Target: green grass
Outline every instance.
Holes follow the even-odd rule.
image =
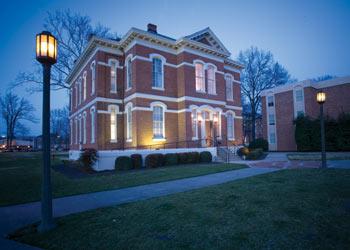
[[[17,233],[16,240],[46,249],[350,249],[350,170],[322,169],[300,169],[298,170],[285,170],[193,191],[142,201],[70,215],[57,220],[58,227],[51,232],[39,234],[31,227]]]
[[[313,161],[317,161],[321,160],[321,153],[317,152],[300,152],[296,153],[291,153],[287,154],[288,159],[291,160]],[[327,157],[327,160],[350,160],[350,152],[328,152],[326,153]]]
[[[126,172],[118,172],[108,175],[97,175],[90,177],[79,179],[71,179],[62,174],[52,170],[53,196],[56,197],[114,189],[140,185],[159,182],[214,173],[247,167],[245,165],[231,164],[197,164],[195,165],[188,165],[169,167]],[[0,153],[0,206],[22,203],[40,200],[41,168],[40,153]],[[60,163],[57,159],[54,163]]]

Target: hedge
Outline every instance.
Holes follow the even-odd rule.
[[[208,163],[212,162],[212,156],[210,152],[208,151],[204,151],[200,153],[200,162],[203,163]]]
[[[264,153],[262,152],[264,152],[262,148],[258,148],[256,149],[255,149],[249,152],[246,157],[247,160],[257,160],[262,157]]]
[[[85,170],[92,171],[92,167],[94,164],[98,159],[98,154],[96,149],[92,148],[85,148],[81,150],[81,153],[78,161],[79,161]]]
[[[165,153],[164,160],[164,164],[165,166],[176,165],[178,164],[178,155],[175,153],[167,153],[166,155]]]
[[[128,156],[120,156],[116,159],[115,164],[115,169],[118,170],[129,170],[133,168],[133,164],[132,159]]]
[[[140,169],[142,166],[142,158],[141,154],[133,154],[129,157],[132,159],[133,168],[136,169]]]
[[[256,139],[249,143],[249,149],[255,149],[260,148],[264,150],[262,151],[268,151],[268,141],[262,138],[257,138],[259,139]]]
[[[325,120],[326,149],[328,151],[350,151],[350,114],[341,114],[337,120],[326,117]],[[308,117],[299,117],[294,121],[295,127],[295,139],[297,146],[297,151],[319,151],[321,146],[320,137],[320,119],[312,119]]]
[[[154,168],[163,166],[164,163],[163,158],[164,158],[163,154],[159,154],[161,153],[157,154],[150,154],[146,156],[145,161],[145,166],[149,168]]]

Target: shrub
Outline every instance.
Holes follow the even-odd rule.
[[[146,156],[145,161],[145,166],[150,168],[154,168],[163,166],[163,161],[164,157],[163,154],[150,154]]]
[[[250,160],[256,160],[262,157],[264,153],[262,152],[264,152],[262,148],[259,148],[255,149],[248,153],[247,158],[245,159]]]
[[[132,159],[128,156],[120,156],[116,159],[115,164],[115,169],[120,170],[129,170],[133,168],[133,163]]]
[[[184,152],[185,153],[177,153],[178,159],[178,164],[186,164],[188,163],[188,159],[189,155],[188,154]]]
[[[132,159],[132,164],[134,169],[140,169],[142,166],[142,156],[139,154],[133,154],[129,157]]]
[[[178,155],[175,153],[167,153],[166,155],[165,153],[164,160],[164,165],[168,166],[173,165],[177,165],[178,163]]]
[[[204,151],[200,153],[200,162],[203,163],[210,163],[212,160],[212,154],[208,151]]]
[[[98,159],[98,157],[97,150],[92,148],[84,148],[86,149],[82,149],[81,152],[79,159],[80,160],[78,160],[81,165],[88,170],[92,170],[92,167],[94,164]]]
[[[190,152],[189,155],[189,162],[192,163],[199,163],[200,161],[200,153],[198,152]]]
[[[249,149],[253,149],[262,148],[264,152],[265,151],[268,151],[268,141],[262,138],[260,138],[253,140],[249,145]]]
[[[242,147],[238,149],[237,152],[238,156],[243,157],[243,156],[247,156],[249,153],[249,149],[246,147]]]

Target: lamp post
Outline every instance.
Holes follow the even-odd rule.
[[[42,124],[42,142],[43,156],[42,187],[41,213],[42,219],[41,223],[39,226],[39,231],[47,231],[51,229],[55,226],[52,213],[52,193],[50,169],[51,164],[50,159],[50,82],[51,66],[57,62],[57,40],[50,32],[44,31],[41,33],[36,35],[36,60],[42,64],[43,68],[43,101]]]
[[[318,92],[316,97],[317,101],[320,105],[320,116],[321,134],[321,151],[322,163],[321,167],[324,168],[328,167],[327,166],[326,161],[325,142],[325,134],[324,121],[323,108],[323,104],[324,104],[326,100],[326,96],[325,92],[321,91],[319,92]]]

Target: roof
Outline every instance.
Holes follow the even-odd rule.
[[[274,94],[289,91],[297,87],[303,87],[303,88],[307,87],[311,87],[317,89],[321,89],[339,85],[350,83],[350,76],[347,76],[343,77],[339,77],[328,80],[317,82],[314,81],[309,79],[303,81],[292,83],[287,84],[279,86],[262,91],[261,96],[265,96],[272,93]]]

